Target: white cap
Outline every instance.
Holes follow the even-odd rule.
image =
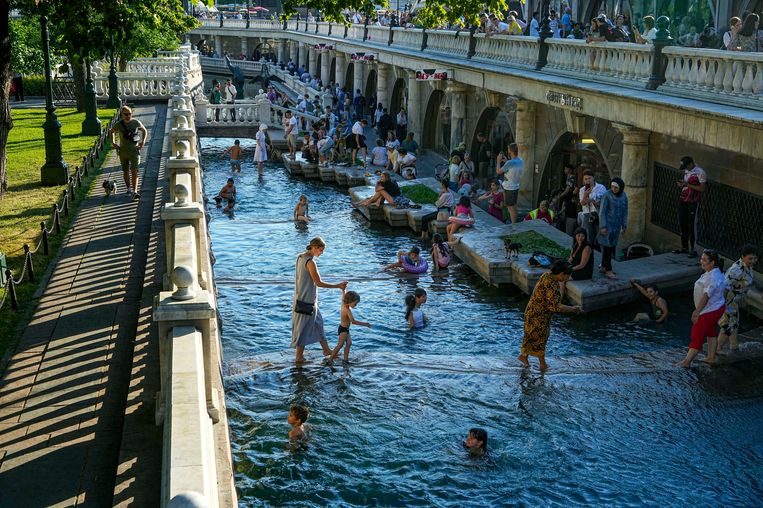
[[[268,126],[266,124],[262,123],[259,128],[260,131],[263,131],[268,129]]]

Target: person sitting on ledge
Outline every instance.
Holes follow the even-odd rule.
[[[550,225],[554,226],[554,221],[555,215],[554,211],[549,209],[549,205],[548,201],[544,200],[540,202],[539,207],[531,211],[525,216],[524,220],[528,221],[531,220],[542,220]]]
[[[377,207],[382,205],[385,201],[390,204],[395,204],[395,198],[402,194],[398,185],[391,177],[389,172],[386,171],[381,174],[378,182],[377,182],[374,195],[357,203],[355,206],[364,207],[362,206]]]

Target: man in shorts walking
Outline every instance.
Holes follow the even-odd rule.
[[[147,138],[147,130],[139,120],[132,118],[132,110],[127,106],[122,106],[120,111],[121,119],[110,131],[113,146],[117,149],[123,173],[124,180],[128,196],[131,196],[134,200],[138,200],[140,196],[137,191],[138,179],[138,169],[140,162],[140,151],[143,147]],[[119,133],[119,143],[116,142],[114,134]]]
[[[511,143],[508,148],[509,157],[508,158],[502,153],[498,155],[497,159],[496,172],[498,176],[505,178],[502,184],[504,191],[504,201],[508,209],[512,225],[517,222],[517,212],[516,205],[517,203],[521,177],[524,170],[524,160],[518,156],[518,145],[515,143]]]
[[[243,150],[240,145],[240,140],[234,140],[234,145],[224,150],[222,155],[223,157],[227,154],[231,155],[230,156],[230,162],[231,172],[241,172],[241,161],[243,153]]]
[[[297,122],[291,111],[286,111],[284,117],[284,121],[283,121],[285,130],[284,132],[291,159],[296,160],[297,135],[298,131]]]

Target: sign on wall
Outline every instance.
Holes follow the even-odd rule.
[[[546,98],[548,102],[573,109],[579,110],[583,110],[583,98],[578,97],[563,93],[550,90],[547,93]]]
[[[372,62],[376,60],[375,54],[362,52],[358,52],[350,54],[350,60],[354,62],[368,63]]]
[[[330,45],[321,43],[317,43],[314,45],[314,49],[320,52],[322,52],[329,51],[334,49],[333,45]]]
[[[444,81],[452,78],[453,72],[452,70],[444,69],[424,69],[416,71],[416,80],[421,81]]]

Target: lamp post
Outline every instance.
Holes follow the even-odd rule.
[[[539,35],[539,50],[538,59],[536,63],[536,70],[541,70],[546,65],[549,48],[546,42],[547,39],[552,38],[554,34],[550,26],[550,6],[547,0],[545,4],[540,11],[543,18],[540,28]]]
[[[45,142],[46,163],[41,167],[41,184],[46,185],[55,185],[66,184],[69,178],[68,167],[62,156],[61,139],[61,125],[55,112],[56,108],[53,102],[52,75],[50,57],[50,47],[47,15],[40,18],[42,36],[45,70],[46,119],[43,125]]]
[[[85,110],[86,116],[82,123],[82,128],[81,135],[97,136],[101,134],[101,122],[97,114],[97,106],[96,97],[91,72],[91,63],[89,59],[85,61],[87,70],[86,77],[85,102]]]
[[[115,66],[114,43],[113,34],[111,40],[112,45],[110,55],[110,70],[108,78],[109,86],[109,97],[106,106],[109,108],[119,108],[121,105],[121,100],[119,99],[118,82]]]

